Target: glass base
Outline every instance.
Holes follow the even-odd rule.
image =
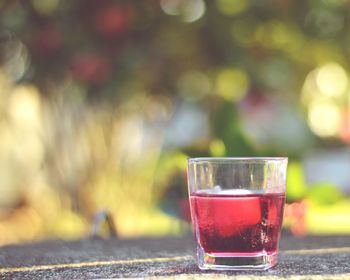
[[[273,267],[277,264],[277,252],[270,254],[265,252],[244,254],[245,253],[206,253],[199,247],[197,251],[198,261],[198,265],[200,269],[205,270],[262,270],[266,270]]]

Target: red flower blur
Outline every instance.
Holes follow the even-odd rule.
[[[343,141],[350,144],[350,109],[346,110],[342,113],[342,119],[340,132],[340,136]]]
[[[124,32],[127,28],[129,24],[130,18],[130,13],[128,9],[114,4],[109,4],[99,10],[96,16],[96,25],[97,31],[103,35],[109,36],[118,34]]]
[[[81,54],[74,57],[71,67],[71,70],[74,77],[82,81],[97,85],[101,84],[108,80],[110,73],[110,64],[108,60],[104,57],[98,54],[89,53],[87,54]]]
[[[307,202],[304,200],[296,202],[295,202],[291,204],[286,204],[285,207],[284,216],[286,220],[290,220],[291,222],[291,226],[290,230],[294,236],[304,236],[306,233],[306,220]]]
[[[39,29],[35,35],[34,33],[32,45],[33,49],[34,52],[41,56],[46,56],[46,57],[54,54],[59,48],[61,44],[61,36],[60,34],[54,26],[50,25]]]

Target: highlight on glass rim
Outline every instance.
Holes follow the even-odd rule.
[[[32,0],[28,1],[0,1],[0,246],[57,240],[82,240],[93,235],[106,240],[116,237],[121,240],[193,235],[188,191],[186,164],[188,158],[288,157],[284,214],[281,235],[302,237],[313,236],[350,236],[350,76],[348,12],[349,1],[302,1],[152,0],[148,1],[104,0],[49,1]],[[276,206],[283,200],[279,196],[260,194],[253,203],[265,200]],[[205,199],[200,195],[196,198],[199,204]]]

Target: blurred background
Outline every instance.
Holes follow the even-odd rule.
[[[146,1],[80,0],[69,1],[55,0],[8,1],[0,0],[0,245],[5,244],[57,238],[74,239],[89,236],[93,218],[107,212],[108,222],[114,225],[120,238],[185,234],[191,231],[187,199],[186,158],[196,156],[289,156],[285,229],[298,236],[306,234],[350,234],[350,0],[297,1],[287,0],[150,0]],[[101,228],[100,236],[109,237],[109,231]]]

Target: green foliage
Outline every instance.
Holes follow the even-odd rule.
[[[240,119],[237,110],[236,106],[230,102],[222,101],[221,105],[215,110],[214,115],[213,122],[214,136],[222,140],[225,145],[226,149],[226,156],[251,156],[255,154],[254,150],[251,146],[248,141],[245,137],[240,126]]]
[[[321,183],[313,186],[309,189],[307,193],[307,197],[312,201],[318,204],[328,205],[335,204],[343,199],[344,197],[340,190],[334,184],[330,183]]]
[[[305,197],[307,190],[305,184],[305,180],[304,175],[303,168],[300,162],[289,162],[288,164],[287,179],[287,188],[286,192],[287,198],[287,202],[291,202],[303,199]]]

